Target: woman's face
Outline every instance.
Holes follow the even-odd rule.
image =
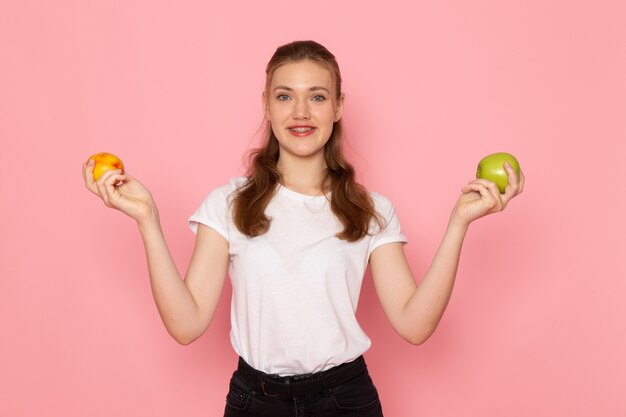
[[[323,157],[323,150],[333,130],[333,123],[340,120],[343,110],[343,96],[337,101],[333,73],[324,66],[309,60],[304,60],[284,64],[275,70],[268,90],[264,94],[266,116],[279,143],[281,156],[287,155],[299,157]]]

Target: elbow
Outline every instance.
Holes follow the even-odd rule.
[[[430,328],[426,329],[414,330],[412,332],[408,332],[401,335],[406,341],[412,345],[417,346],[421,345],[427,341],[434,332],[435,328]]]
[[[181,345],[186,346],[190,344],[196,340],[201,336],[203,332],[197,333],[199,332],[176,332],[170,331],[169,334],[175,341]]]
[[[421,345],[427,341],[429,339],[430,335],[425,336],[421,335],[412,335],[410,336],[404,337],[405,340],[412,345],[417,346]]]
[[[176,337],[173,336],[173,337],[176,341],[178,343],[181,345],[186,346],[190,344],[197,339],[195,338]]]
[[[192,322],[192,320],[187,320],[181,325],[180,321],[176,322],[168,322],[164,321],[165,327],[170,336],[179,344],[185,346],[190,344],[202,336],[207,329],[209,324],[208,322]]]

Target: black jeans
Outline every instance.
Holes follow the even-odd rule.
[[[263,382],[272,377],[252,369],[241,360],[238,370],[234,372],[231,379],[227,396],[224,417],[337,417],[342,416],[365,417],[382,417],[383,413],[377,391],[361,356],[362,366],[352,368],[353,372],[343,373],[343,378],[323,378],[327,375],[332,374],[333,370],[311,375],[317,378],[321,373],[321,381],[319,389],[307,390],[293,394],[286,394],[281,388],[286,384],[298,385],[301,377],[280,382],[281,386],[272,381],[269,389]],[[345,364],[333,369],[338,369],[347,365]]]

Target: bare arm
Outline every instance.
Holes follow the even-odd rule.
[[[435,330],[444,313],[451,295],[456,277],[463,241],[471,222],[486,215],[502,211],[511,199],[523,191],[524,175],[517,176],[507,165],[506,169],[509,176],[509,184],[504,194],[500,194],[495,184],[485,180],[476,180],[471,182],[461,190],[463,194],[458,198],[442,241],[430,266],[422,280],[417,284],[410,269],[401,243],[392,243],[380,246],[372,252],[370,259],[371,270],[376,290],[384,310],[394,329],[406,340],[413,344],[420,344],[427,340]]]
[[[411,344],[420,344],[427,340],[436,328],[446,308],[452,292],[456,275],[462,244],[467,228],[459,225],[450,224],[430,267],[418,286],[413,276],[408,263],[401,243],[392,243],[380,246],[372,254],[370,260],[371,269],[377,293],[384,310],[392,325],[401,336]]]
[[[120,170],[107,171],[95,183],[92,176],[93,162],[91,161],[84,166],[83,171],[86,187],[101,198],[106,206],[117,209],[136,220],[142,237],[145,248],[152,292],[160,315],[167,330],[174,339],[182,344],[190,343],[199,337],[206,329],[211,321],[221,294],[226,275],[228,259],[228,243],[220,234],[203,225],[199,225],[194,252],[184,281],[173,260],[161,228],[158,211],[150,193],[140,182],[127,174],[122,174]]]
[[[189,344],[201,336],[210,324],[221,294],[227,270],[228,256],[228,243],[222,236],[207,226],[199,225],[193,255],[185,279],[182,280],[170,253],[161,229],[160,224],[158,220],[139,224],[139,227],[145,247],[152,293],[162,320],[167,330],[174,339],[182,344]]]

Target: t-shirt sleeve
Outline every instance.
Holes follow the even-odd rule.
[[[190,216],[188,220],[188,225],[194,233],[197,233],[198,224],[203,224],[213,229],[219,233],[228,241],[230,241],[229,212],[229,208],[228,193],[224,186],[214,190],[207,196],[195,213]]]
[[[400,222],[393,205],[388,199],[378,194],[372,193],[375,203],[377,209],[382,218],[382,227],[375,226],[375,232],[370,242],[368,255],[378,247],[388,243],[398,242],[407,243],[408,241],[406,237],[402,232]]]

